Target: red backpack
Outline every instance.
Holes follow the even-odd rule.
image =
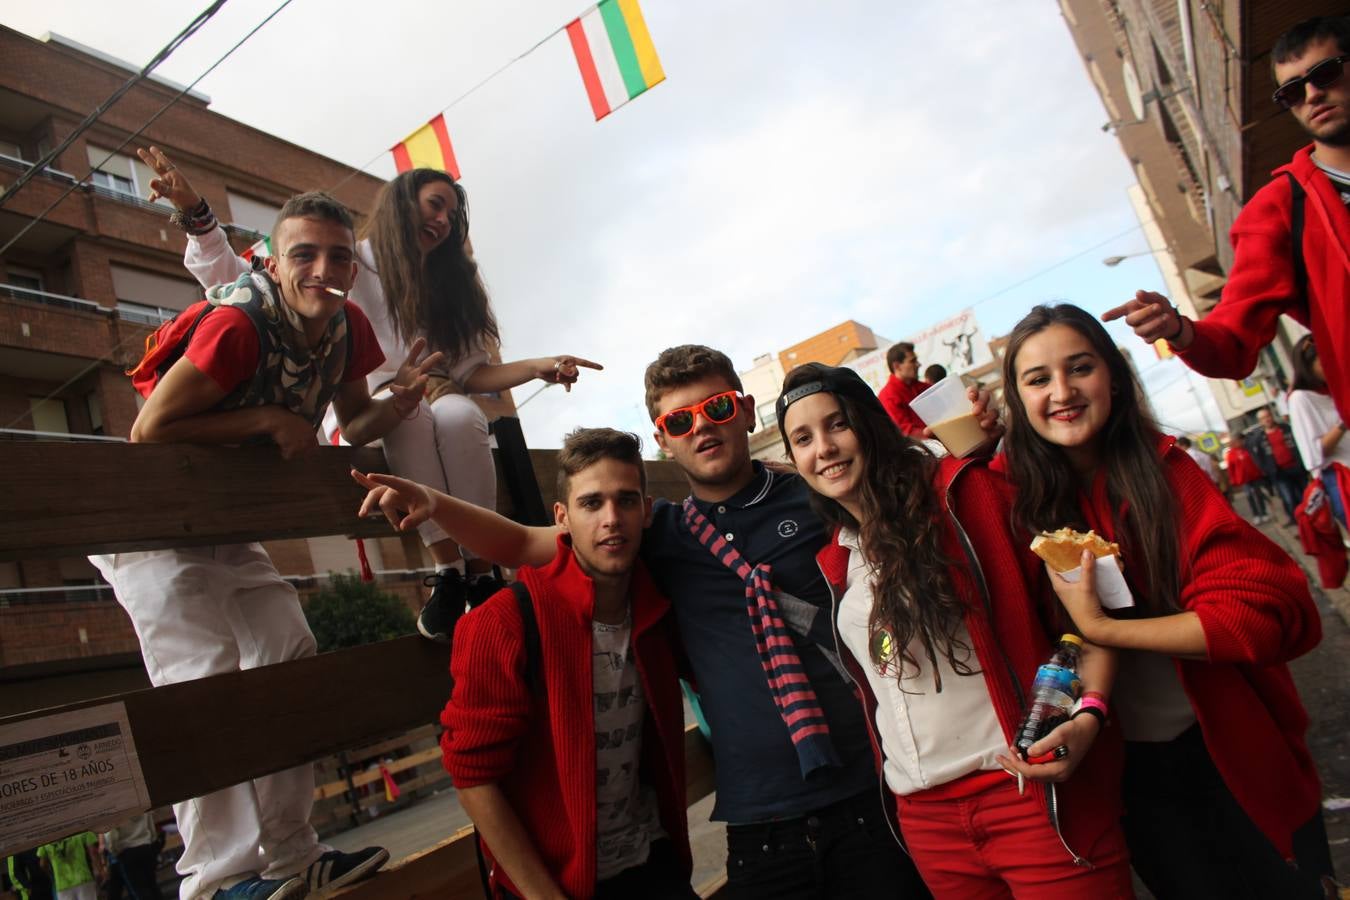
[[[204,299],[193,304],[170,320],[163,323],[146,338],[144,355],[136,366],[126,372],[138,392],[147,397],[170,367],[182,357],[197,327],[207,314],[217,307]]]

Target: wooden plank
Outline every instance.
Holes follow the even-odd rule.
[[[387,472],[381,451],[367,448],[321,447],[302,459],[285,461],[274,447],[210,447],[194,445],[0,441],[0,471],[8,473],[5,490],[0,492],[0,561],[20,560],[338,534],[387,535],[392,531],[382,520],[361,520],[355,515],[364,492],[349,476],[351,466]]]
[[[434,722],[449,695],[448,648],[413,635],[290,662],[4,718],[1,725],[118,700],[125,702],[152,805],[159,806],[192,798],[261,775],[277,771]]]
[[[476,858],[472,826],[467,826],[436,845],[406,858],[395,865],[387,867],[370,879],[328,895],[329,900],[443,900],[447,898],[474,898],[482,896],[481,881]]]
[[[467,827],[433,847],[413,855],[383,870],[374,878],[332,894],[332,900],[421,900],[425,898],[472,898],[482,894],[472,837],[472,827]],[[712,763],[711,746],[694,725],[685,731],[687,803],[691,805],[709,794],[712,788]],[[723,876],[698,887],[701,897],[714,897],[726,882]]]
[[[387,536],[392,532],[382,519],[360,520],[355,515],[363,493],[347,473],[353,465],[365,471],[387,471],[380,449],[323,446],[302,460],[283,461],[271,447],[226,448],[191,445],[0,441],[0,471],[23,474],[21,478],[9,478],[0,497],[0,561],[8,561],[328,535]],[[672,461],[647,461],[650,494],[677,501],[689,493],[686,480]],[[529,455],[548,510],[555,498],[556,450],[532,450]],[[500,473],[499,510],[511,514],[510,494]]]
[[[437,747],[418,752],[407,757],[396,759],[385,765],[390,775],[434,761],[439,761],[443,755],[441,749]],[[345,779],[316,786],[314,796],[316,801],[343,794],[349,789]],[[357,787],[381,781],[382,773],[378,769],[366,770],[351,774],[352,787]]]

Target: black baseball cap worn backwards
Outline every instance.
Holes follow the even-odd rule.
[[[816,377],[780,394],[776,404],[776,414],[779,430],[783,429],[786,411],[795,402],[813,394],[823,392],[846,396],[863,406],[873,405],[876,411],[884,414],[884,408],[871,388],[856,371],[843,367],[832,367],[817,363],[808,363],[798,368],[810,371]]]

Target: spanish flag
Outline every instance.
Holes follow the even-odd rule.
[[[397,170],[400,174],[414,168],[430,168],[445,171],[458,181],[461,175],[448,134],[443,112],[392,148]]]
[[[646,26],[637,0],[601,0],[594,8],[567,25],[566,29],[596,121],[601,119],[666,78]]]

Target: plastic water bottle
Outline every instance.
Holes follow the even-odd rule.
[[[1066,634],[1061,637],[1057,647],[1049,661],[1038,669],[1033,683],[1031,702],[1014,744],[1024,758],[1031,746],[1068,718],[1071,710],[1081,692],[1081,683],[1077,674],[1077,668],[1082,639],[1076,635]]]

